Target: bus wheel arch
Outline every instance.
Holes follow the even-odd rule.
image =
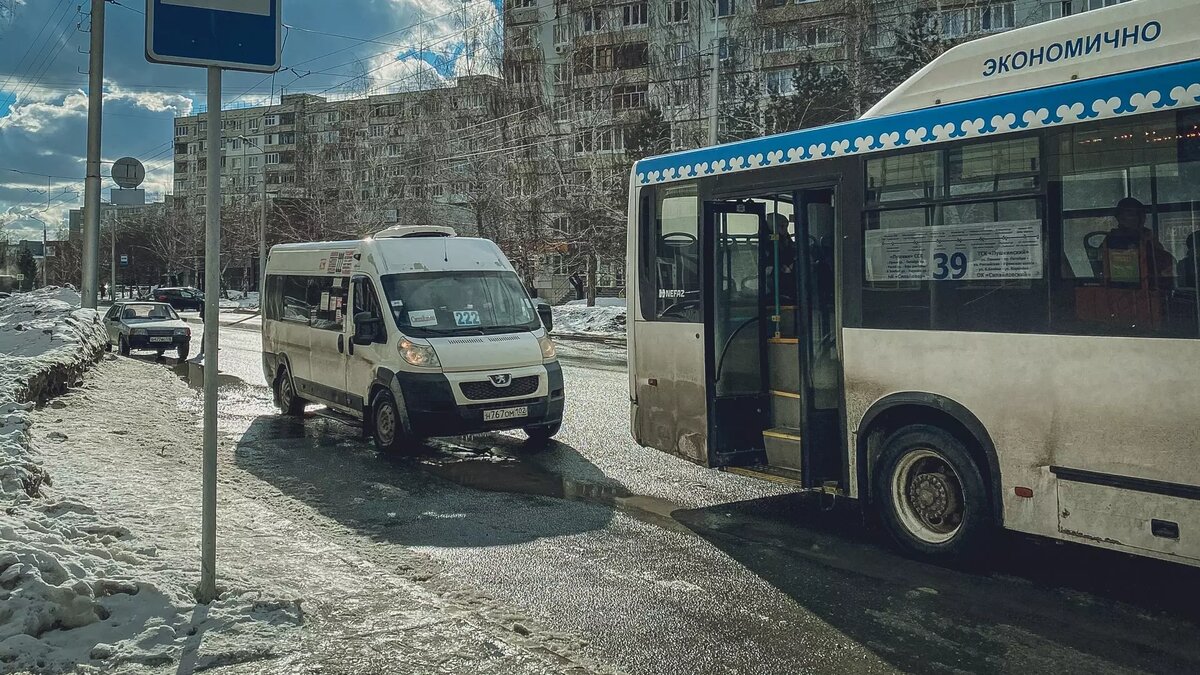
[[[925,425],[941,429],[950,434],[963,445],[980,472],[991,509],[992,525],[1002,526],[1003,513],[1001,473],[994,443],[984,426],[974,414],[960,403],[944,396],[922,392],[902,392],[888,395],[875,402],[863,417],[858,427],[857,440],[858,478],[860,495],[868,502],[875,501],[871,488],[874,484],[876,467],[888,439],[901,428],[912,425]]]

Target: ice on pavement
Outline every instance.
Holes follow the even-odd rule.
[[[583,334],[610,337],[624,337],[626,330],[626,308],[624,299],[605,299],[607,304],[589,307],[579,301],[553,307],[554,333],[565,334]]]
[[[282,631],[291,631],[300,622],[298,608],[291,602],[264,601],[251,591],[226,590],[221,600],[199,611],[190,589],[197,581],[158,561],[155,547],[142,542],[129,528],[103,518],[87,505],[87,495],[64,494],[54,490],[52,477],[43,469],[41,454],[31,441],[30,403],[48,383],[71,376],[97,358],[105,339],[95,311],[78,309],[80,296],[68,289],[51,288],[0,299],[0,498],[5,506],[0,519],[0,671],[61,672],[85,666],[108,668],[136,665],[151,667],[175,664],[187,649],[195,650],[198,635],[237,635],[235,651],[242,656],[270,650]],[[220,661],[228,652],[198,657],[196,667]],[[50,433],[47,441],[68,444],[72,440],[60,433]]]
[[[257,309],[259,306],[259,293],[256,291],[247,292],[232,290],[227,290],[219,301],[219,308],[224,309]]]

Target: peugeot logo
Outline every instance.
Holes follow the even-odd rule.
[[[500,388],[508,387],[511,383],[511,374],[504,373],[506,374],[498,374],[489,376],[492,383],[495,387]]]

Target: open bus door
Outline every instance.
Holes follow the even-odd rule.
[[[738,467],[782,477],[806,487],[819,488],[840,477],[841,457],[840,427],[841,373],[837,342],[834,262],[836,195],[832,186],[746,200],[713,201],[705,205],[704,265],[708,272],[705,285],[705,311],[708,399],[709,456],[711,466]]]
[[[746,200],[705,203],[703,262],[706,271],[706,302],[704,311],[709,433],[709,462],[711,466],[731,466],[760,464],[764,461],[762,431],[767,420],[768,402],[764,386],[765,378],[764,339],[766,335],[761,300],[765,277],[760,254],[762,237],[766,227],[766,207],[761,203]]]

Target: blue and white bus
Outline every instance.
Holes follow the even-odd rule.
[[[631,180],[628,250],[631,425],[637,442],[702,464],[768,477],[870,503],[899,543],[919,555],[952,558],[970,554],[998,527],[1170,560],[1200,564],[1200,297],[1197,293],[1200,205],[1200,4],[1197,0],[1134,1],[973,41],[948,50],[855,121],[660,156],[637,162]]]

